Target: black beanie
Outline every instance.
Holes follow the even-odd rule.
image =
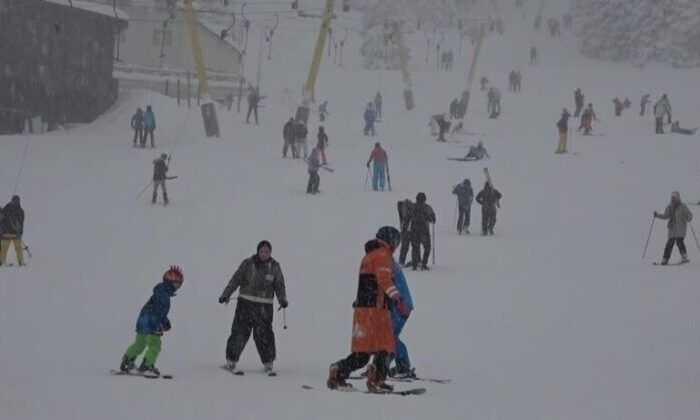
[[[270,242],[266,240],[261,240],[257,246],[256,251],[259,252],[262,247],[265,246],[269,248],[271,251],[271,246]]]

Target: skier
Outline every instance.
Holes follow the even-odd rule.
[[[426,203],[426,196],[424,192],[419,192],[416,197],[416,202],[413,208],[410,229],[410,233],[412,252],[412,269],[417,271],[419,263],[422,270],[429,270],[427,264],[431,249],[431,240],[429,227],[429,223],[435,224],[436,220],[435,214],[431,206]],[[422,259],[420,253],[422,245],[424,252]]]
[[[521,91],[521,87],[522,75],[520,71],[518,69],[514,74],[514,79],[515,85],[514,83],[515,92],[519,92]]]
[[[494,119],[500,116],[501,108],[500,102],[501,98],[501,94],[499,89],[497,88],[492,88],[493,92],[493,100],[491,109],[491,113],[488,118]]]
[[[681,254],[681,264],[689,261],[684,241],[687,229],[687,225],[692,221],[693,215],[685,204],[681,202],[679,191],[673,191],[670,202],[663,213],[653,212],[654,218],[659,218],[663,220],[668,220],[667,226],[668,228],[668,240],[665,247],[661,265],[667,265],[675,242]]]
[[[399,309],[397,305],[390,305],[393,335],[394,336],[395,346],[394,354],[395,366],[389,370],[389,376],[395,378],[416,378],[415,369],[411,367],[411,364],[406,344],[400,339],[400,335],[414,307],[409,288],[401,266],[397,263],[393,261],[393,274],[394,284],[405,304],[408,313],[402,313]]]
[[[537,51],[536,47],[532,46],[530,50],[530,63],[531,65],[535,65],[537,61]]]
[[[294,158],[300,158],[300,152],[303,150],[304,159],[306,159],[308,154],[307,144],[307,140],[308,130],[304,121],[301,120],[296,123],[295,128],[295,143]]]
[[[399,264],[402,266],[406,266],[406,256],[407,256],[410,244],[410,228],[414,204],[410,199],[406,199],[397,203],[400,222],[401,237],[405,239],[401,241],[401,246],[399,258]]]
[[[280,265],[271,255],[271,245],[269,241],[263,240],[258,243],[255,255],[243,260],[223,291],[218,300],[220,304],[227,304],[235,290],[240,287],[237,305],[226,348],[226,363],[223,367],[233,372],[252,331],[255,344],[267,374],[273,374],[273,364],[276,357],[276,351],[274,333],[272,328],[273,314],[273,297],[276,295],[281,308],[286,308],[288,304],[286,296],[285,284]]]
[[[327,109],[328,100],[324,100],[319,106],[318,110],[319,114],[319,118],[321,122],[324,122],[329,115]]]
[[[671,113],[671,105],[666,93],[664,93],[661,98],[658,102],[660,105],[664,114],[667,115],[667,124],[671,124],[672,120]]]
[[[283,128],[283,138],[284,142],[283,151],[283,158],[286,158],[288,149],[291,148],[292,152],[292,157],[296,159],[297,155],[295,149],[295,126],[294,119],[290,117],[290,118],[285,124]]]
[[[155,116],[150,105],[148,105],[145,112],[143,117],[144,127],[144,133],[141,142],[141,147],[145,147],[147,139],[150,135],[151,144],[151,148],[155,148],[154,141],[154,133],[156,126]]]
[[[474,195],[469,178],[464,180],[464,181],[454,187],[452,193],[457,195],[459,216],[457,222],[457,231],[460,235],[464,232],[470,234],[469,228],[470,224],[470,218],[471,206],[473,201]]]
[[[592,130],[592,122],[597,120],[596,114],[593,109],[592,103],[589,103],[587,108],[583,112],[581,116],[580,122],[580,126],[578,130],[584,129],[584,135],[589,135]]]
[[[246,118],[246,122],[248,125],[251,113],[254,113],[255,119],[255,123],[258,124],[258,109],[260,98],[257,88],[251,88],[247,97],[248,105],[248,109]]]
[[[489,80],[484,76],[482,76],[481,80],[480,78],[481,89],[482,91],[486,91]]]
[[[131,122],[131,126],[134,130],[133,147],[137,147],[137,139],[140,145],[144,141],[140,140],[144,137],[144,115],[143,110],[139,107],[136,112],[132,117]]]
[[[377,120],[381,120],[382,118],[382,96],[380,92],[378,91],[375,96],[374,100],[374,104],[376,115],[375,119]]]
[[[481,160],[485,158],[490,158],[484,146],[482,141],[478,141],[477,146],[470,146],[467,154],[464,159],[467,160]]]
[[[665,113],[663,106],[660,101],[655,104],[653,109],[655,120],[655,134],[664,134],[663,125],[663,117]]]
[[[690,135],[694,135],[698,128],[696,127],[692,129],[681,128],[679,124],[679,121],[675,121],[671,126],[671,132],[681,134]]]
[[[353,318],[351,355],[330,365],[327,386],[331,389],[340,389],[352,387],[346,381],[352,372],[366,366],[373,354],[374,360],[367,368],[367,379],[366,384],[368,391],[378,393],[392,391],[393,387],[385,383],[391,358],[395,348],[390,312],[387,308],[387,298],[396,306],[400,315],[406,318],[411,312],[394,284],[392,254],[399,245],[401,238],[399,231],[392,226],[383,226],[377,232],[374,239],[365,244],[365,254],[360,265],[358,290],[356,299],[353,305]]]
[[[623,102],[623,105],[625,109],[629,109],[630,108],[632,103],[628,97],[627,96]]]
[[[640,103],[640,116],[644,116],[645,115],[646,105],[651,102],[649,98],[650,98],[650,94],[646,94],[642,96]]]
[[[327,135],[323,126],[319,126],[318,130],[317,137],[318,142],[323,143],[323,145],[324,151],[327,146],[328,146],[328,142],[329,140]],[[325,165],[326,164],[325,155],[325,151],[323,154],[323,164]]]
[[[138,371],[143,376],[156,378],[160,376],[159,370],[154,366],[161,349],[161,336],[172,328],[168,317],[171,297],[175,296],[177,291],[182,285],[184,278],[182,271],[178,266],[172,266],[163,275],[162,282],[154,287],[152,296],[142,308],[137,319],[135,341],[127,349],[122,358],[120,372],[128,373],[135,368],[135,359],[145,351],[143,359]]]
[[[24,263],[22,241],[24,226],[25,215],[20,203],[20,197],[17,195],[13,195],[10,202],[0,209],[0,266],[5,265],[8,251],[11,243],[14,247],[18,265],[23,267]]]
[[[618,99],[620,98],[615,97],[613,100],[614,106],[615,116],[621,116],[621,113],[624,108],[624,106],[623,102]]]
[[[307,161],[308,167],[309,178],[307,186],[307,194],[315,194],[319,193],[320,177],[318,173],[320,167],[325,164],[325,154],[323,151],[325,147],[325,144],[323,140],[319,140],[316,147],[312,149],[311,153]]]
[[[487,93],[487,112],[489,115],[493,114],[494,105],[495,99],[495,91],[493,87],[490,87]]]
[[[371,134],[373,136],[376,134],[374,125],[376,118],[376,113],[371,102],[369,102],[364,112],[363,119],[364,117],[365,124],[363,132],[366,136]]]
[[[489,234],[494,235],[494,228],[496,221],[497,208],[500,208],[500,198],[502,197],[500,192],[491,186],[491,184],[487,181],[484,186],[484,187],[477,195],[475,199],[482,207],[482,235],[484,236]]]
[[[458,118],[458,107],[459,102],[457,98],[455,98],[450,104],[449,106],[450,118],[455,119],[453,118]]]
[[[366,164],[368,170],[373,161],[373,173],[372,182],[373,190],[376,191],[380,190],[384,192],[385,175],[388,164],[388,156],[385,150],[381,146],[379,142],[376,142],[373,150],[372,151]]]
[[[157,194],[158,189],[160,186],[163,195],[164,205],[168,205],[169,201],[166,187],[166,183],[168,167],[169,158],[167,154],[163,153],[159,159],[154,159],[153,164],[154,164],[153,185],[152,204],[156,204]]]
[[[557,148],[556,153],[567,153],[568,122],[570,115],[567,109],[564,108],[561,116],[556,125],[559,131],[559,142]]]
[[[512,92],[515,91],[515,71],[513,70],[511,70],[508,77],[509,81],[509,86],[508,90]]]
[[[581,112],[584,105],[584,96],[582,93],[580,88],[577,88],[574,93],[575,95],[575,111],[573,116],[575,117],[579,117]]]

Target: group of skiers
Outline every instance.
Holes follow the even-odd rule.
[[[514,92],[520,92],[521,88],[522,75],[521,74],[519,70],[512,70],[509,74],[509,91]]]
[[[439,67],[440,70],[449,70],[453,68],[454,59],[454,55],[452,51],[448,51],[444,51],[441,53]]]
[[[3,207],[0,207],[0,266],[7,265],[7,255],[11,244],[14,248],[18,265],[21,266],[25,265],[23,251],[25,248],[22,238],[24,230],[25,215],[20,203],[20,197],[17,195],[13,195],[10,202]]]
[[[131,127],[134,131],[133,143],[133,147],[138,147],[145,148],[146,146],[147,140],[150,136],[151,149],[155,147],[154,140],[154,133],[156,126],[155,116],[151,106],[148,105],[145,112],[139,107],[131,119]]]
[[[283,158],[286,158],[288,150],[291,149],[292,154],[292,158],[296,159],[300,158],[303,152],[303,158],[307,160],[308,154],[308,146],[307,141],[308,131],[306,123],[303,120],[295,121],[293,117],[290,118],[283,127],[283,138],[284,142],[283,149]],[[323,130],[322,125],[319,129],[319,137]],[[324,140],[327,142],[327,135]]]
[[[457,234],[470,234],[469,228],[471,217],[471,206],[474,200],[482,206],[482,236],[493,235],[496,221],[497,208],[500,208],[501,193],[493,187],[489,181],[486,181],[482,190],[474,198],[474,193],[469,179],[465,179],[453,188],[452,193],[457,196],[457,207],[459,215],[457,221]]]

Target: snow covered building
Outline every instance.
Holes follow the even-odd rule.
[[[108,109],[117,98],[118,81],[113,78],[113,52],[116,34],[127,25],[126,21],[114,15],[112,9],[78,0],[72,0],[73,7],[68,1],[46,0],[0,0],[0,37],[3,43],[0,49],[0,133],[10,133],[21,132],[28,118],[40,117],[49,127],[68,122],[89,122]]]

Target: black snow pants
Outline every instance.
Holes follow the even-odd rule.
[[[459,206],[459,214],[457,224],[457,229],[460,234],[465,230],[469,228],[470,224],[470,207],[463,207]]]
[[[263,364],[273,362],[276,357],[276,351],[274,333],[272,328],[273,314],[273,305],[264,303],[253,302],[239,297],[231,329],[231,334],[227,341],[226,352],[226,359],[237,362],[243,350],[247,343],[252,331],[255,344],[261,360]]]
[[[401,245],[399,259],[399,265],[405,265],[408,252],[411,242],[410,238],[410,234],[407,230],[401,232]]]
[[[419,264],[424,267],[427,266],[428,260],[431,250],[431,240],[429,232],[412,232],[411,235],[412,259],[412,265],[415,269]],[[424,251],[422,259],[420,253],[422,244]]]
[[[371,353],[351,353],[348,357],[335,363],[338,367],[340,378],[347,379],[353,371],[360,369],[367,365],[370,359]],[[386,378],[393,355],[386,352],[380,352],[378,353],[374,353],[374,358],[373,363],[376,368],[380,378]]]
[[[669,238],[667,242],[664,250],[663,259],[668,260],[671,255],[674,243],[676,244],[681,254],[682,255],[686,255],[687,251],[684,242],[684,238]]]
[[[307,186],[307,194],[314,194],[318,193],[319,189],[320,181],[320,177],[318,173],[318,170],[314,170],[316,171],[310,169],[309,171],[308,169],[309,177],[309,178]]]
[[[482,206],[482,234],[486,235],[487,234],[493,234],[493,230],[496,223],[496,208],[488,206]]]

